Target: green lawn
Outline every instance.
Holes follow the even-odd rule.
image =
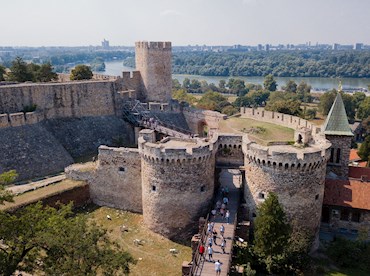
[[[269,142],[276,141],[286,141],[286,142],[294,140],[294,130],[290,128],[270,123],[264,122],[259,121],[247,118],[236,117],[232,117],[220,122],[220,132],[225,133],[249,133],[249,137],[256,142],[265,145]]]

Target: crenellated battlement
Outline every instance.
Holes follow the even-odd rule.
[[[40,113],[36,112],[27,112],[25,113],[21,112],[17,112],[19,113],[1,114],[0,115],[0,128],[16,127],[20,126],[29,125],[35,124],[43,120],[43,119]]]
[[[183,139],[171,137],[167,137],[158,143],[153,143],[145,141],[143,137],[140,137],[138,141],[140,153],[145,160],[153,162],[181,163],[198,163],[203,162],[210,159],[214,153],[215,149],[215,145],[217,141],[217,137],[215,137],[209,141],[205,139]]]
[[[291,115],[270,111],[267,111],[262,108],[253,108],[241,107],[240,114],[241,112],[241,117],[252,119],[265,122],[273,123],[279,125],[284,126],[295,129],[303,127],[311,130],[313,136],[321,132],[320,127],[319,127],[308,121],[299,117]]]
[[[320,167],[325,166],[327,161],[330,156],[330,151],[329,151],[331,144],[323,136],[316,136],[313,144],[303,148],[295,147],[288,145],[274,145],[266,147],[251,141],[248,137],[248,135],[243,135],[243,144],[242,148],[246,158],[250,162],[258,166],[265,166],[280,170],[290,170],[313,171]]]
[[[172,46],[171,47],[171,42],[165,41],[167,42],[157,42],[139,41],[135,43],[135,47],[139,49],[156,49],[171,50]]]

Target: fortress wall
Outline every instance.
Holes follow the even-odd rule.
[[[20,112],[16,113],[4,114],[0,114],[0,128],[14,127],[26,125],[30,125],[38,123],[40,120],[40,114],[36,112],[28,112],[26,113]]]
[[[141,159],[138,149],[124,148],[112,148],[105,146],[100,146],[99,148],[98,165],[94,177],[89,181],[91,198],[93,202],[97,204],[130,211],[135,212],[142,213],[142,198],[141,175]]]
[[[216,157],[216,165],[229,165],[242,166],[244,163],[244,155],[242,151],[242,135],[223,134],[219,133],[217,142],[218,146]]]
[[[2,146],[0,152],[0,173],[14,169],[19,173],[18,181],[47,175],[62,171],[74,161],[70,155],[53,135],[49,132],[40,124],[34,124],[32,125],[25,125],[17,127],[7,128],[0,129],[0,139],[2,142]]]
[[[67,118],[52,119],[47,120],[42,123],[45,128],[56,137],[63,146],[74,158],[89,155],[97,154],[98,147],[103,144],[111,146],[114,145],[130,145],[134,144],[134,132],[132,127],[126,122],[114,116],[95,116],[93,117]]]
[[[258,109],[253,108],[241,107],[241,117],[262,121],[276,124],[284,126],[295,129],[301,127],[305,127],[312,130],[314,136],[319,132],[319,128],[310,122],[306,120],[299,117],[281,113],[269,111],[267,111],[262,108],[256,108]]]
[[[145,142],[143,138],[139,138],[139,148],[142,158],[142,185],[144,222],[150,229],[167,237],[172,238],[178,238],[190,235],[194,227],[198,227],[197,222],[200,216],[204,215],[207,211],[212,199],[214,190],[214,173],[215,159],[213,151],[213,147],[208,146],[191,149],[187,148],[172,149],[164,148],[158,148],[156,144]]]
[[[203,129],[205,125],[208,127],[208,132],[211,137],[215,132],[217,132],[219,128],[219,122],[224,119],[226,115],[222,114],[218,112],[206,110],[201,110],[188,107],[190,108],[184,108],[183,111],[184,116],[190,129],[195,133],[202,135]]]
[[[115,83],[111,81],[76,81],[78,82],[60,83],[24,84],[0,86],[0,113],[14,113],[22,111],[26,106],[37,105],[37,111],[44,115],[45,119],[65,117],[99,116],[104,115],[111,115],[115,114],[114,109],[114,101]]]
[[[296,149],[297,152],[292,152],[291,146],[286,146],[286,152],[282,146],[274,147],[275,146],[264,147],[250,141],[246,134],[243,138],[243,151],[245,155],[245,165],[246,183],[244,192],[244,196],[248,206],[250,218],[252,221],[257,207],[268,195],[268,193],[273,192],[277,194],[280,202],[283,206],[289,219],[308,230],[311,235],[316,239],[313,247],[317,246],[322,204],[324,192],[324,184],[326,172],[326,166],[330,151],[330,143],[323,140],[317,141],[317,148],[313,148],[309,147],[301,149]]]

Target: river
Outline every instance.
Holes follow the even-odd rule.
[[[339,79],[335,78],[328,78],[306,77],[275,77],[276,80],[279,87],[283,86],[289,80],[293,80],[297,83],[304,81],[310,85],[311,85],[314,90],[326,90],[335,88],[338,89]],[[122,71],[130,71],[135,70],[131,67],[123,66],[123,61],[109,61],[105,62],[106,68],[105,72],[99,72],[99,74],[116,76],[120,76]],[[342,85],[344,90],[351,88],[367,88],[370,83],[370,79],[362,78],[342,78]],[[185,78],[203,80],[205,80],[209,83],[214,83],[217,85],[220,79],[227,80],[231,77],[202,76],[198,75],[193,75],[173,74],[173,79],[178,79],[181,84]],[[264,77],[233,77],[244,80],[246,83],[263,84]]]

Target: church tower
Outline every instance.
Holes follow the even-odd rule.
[[[331,172],[342,178],[348,178],[348,167],[350,151],[351,142],[353,135],[348,122],[348,119],[340,92],[338,92],[334,102],[330,110],[325,122],[323,126],[323,131],[325,135],[326,139],[330,141],[332,145],[331,150],[331,155],[328,164],[327,169],[327,173]]]

